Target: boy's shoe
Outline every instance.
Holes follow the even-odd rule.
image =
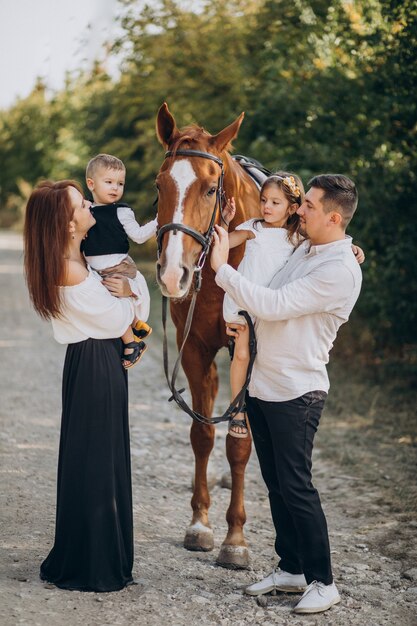
[[[137,364],[142,357],[147,348],[146,344],[142,341],[136,341],[128,343],[123,344],[125,349],[127,348],[133,351],[129,354],[123,354],[122,360],[122,364],[125,369],[128,369],[132,367]]]
[[[274,590],[290,593],[299,593],[307,589],[307,583],[304,574],[292,574],[276,568],[269,575],[259,582],[252,584],[245,588],[244,592],[249,595],[256,596],[262,595],[270,592]]]
[[[332,606],[340,602],[340,596],[335,584],[326,585],[321,582],[313,581],[306,589],[301,599],[293,610],[296,613],[302,614],[323,612],[327,610]]]
[[[138,321],[132,329],[134,334],[138,339],[138,340],[142,340],[149,336],[152,332],[152,328],[145,322],[141,321]]]

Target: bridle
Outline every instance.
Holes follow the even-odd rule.
[[[209,418],[200,414],[192,409],[181,395],[186,389],[177,390],[175,384],[182,357],[184,347],[190,332],[197,296],[202,284],[202,270],[208,254],[212,240],[216,218],[218,209],[223,221],[222,208],[225,194],[223,189],[224,169],[223,161],[218,157],[206,152],[190,149],[171,151],[165,152],[165,158],[180,156],[200,157],[213,161],[220,166],[221,171],[216,192],[216,199],[208,229],[204,234],[185,224],[172,222],[166,224],[159,228],[157,233],[158,259],[162,250],[162,238],[165,233],[171,231],[175,232],[180,231],[194,238],[203,247],[197,263],[194,268],[195,284],[185,324],[182,343],[170,379],[169,375],[168,352],[168,345],[166,328],[167,314],[167,297],[162,295],[162,321],[164,334],[163,341],[163,355],[165,376],[172,395],[168,401],[173,400],[188,414],[195,420],[205,424],[211,425],[232,419],[242,410],[245,402],[245,392],[250,379],[253,364],[256,354],[256,340],[252,320],[246,311],[240,311],[240,314],[244,315],[249,325],[249,339],[250,357],[245,384],[222,416]]]
[[[222,160],[216,156],[206,152],[189,149],[184,150],[170,151],[165,152],[165,158],[180,156],[187,156],[204,158],[215,162],[220,166],[221,171],[216,192],[216,199],[208,229],[204,234],[191,227],[181,223],[170,222],[159,228],[157,233],[158,259],[162,250],[162,240],[163,236],[166,232],[173,231],[175,235],[178,230],[192,237],[202,245],[202,251],[194,269],[196,286],[195,287],[198,292],[201,286],[201,272],[210,248],[212,239],[217,212],[218,209],[222,217],[222,206],[224,198],[223,180],[224,178],[224,165]]]

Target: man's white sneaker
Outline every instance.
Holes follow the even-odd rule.
[[[252,584],[245,588],[244,592],[249,595],[256,596],[262,595],[270,592],[274,590],[292,593],[298,593],[303,591],[307,588],[307,583],[303,574],[295,575],[276,568],[269,575],[259,582]]]
[[[313,581],[306,589],[302,597],[294,609],[294,613],[316,613],[326,611],[332,606],[340,602],[340,596],[335,584],[326,585],[321,582]]]

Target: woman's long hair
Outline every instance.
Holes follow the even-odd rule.
[[[60,316],[60,299],[59,286],[65,282],[65,261],[64,256],[68,247],[70,235],[69,226],[74,212],[68,190],[70,186],[83,193],[79,184],[71,180],[63,180],[55,183],[51,181],[43,181],[34,190],[29,198],[26,210],[24,228],[24,261],[25,275],[30,297],[36,311],[44,320]]]

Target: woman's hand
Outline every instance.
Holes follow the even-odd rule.
[[[116,297],[129,297],[133,295],[128,278],[124,276],[118,275],[112,275],[104,278],[102,282],[104,286],[108,289],[111,294]]]
[[[119,264],[106,269],[99,272],[102,277],[113,275],[122,275],[132,279],[136,279],[137,270],[136,266],[133,260],[129,255]]]
[[[229,243],[228,234],[221,226],[215,225],[215,231],[213,234],[213,243],[210,261],[212,268],[216,273],[222,264],[227,263],[229,252]]]

